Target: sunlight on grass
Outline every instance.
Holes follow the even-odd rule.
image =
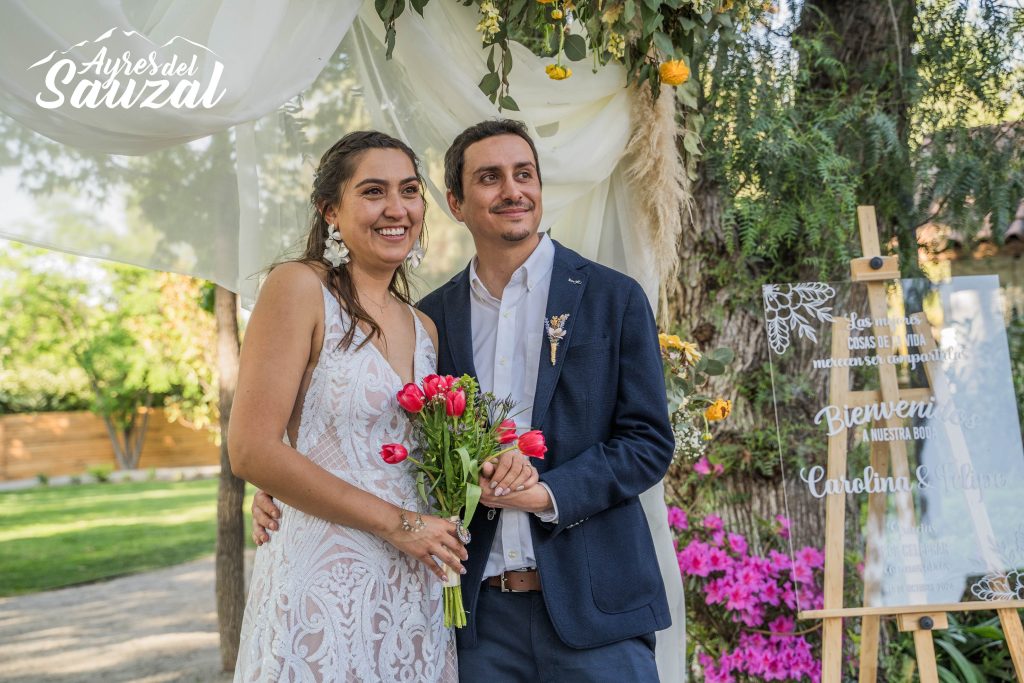
[[[5,510],[0,525],[0,596],[50,589],[178,564],[213,552],[215,548],[217,479],[185,482],[128,482],[32,489],[0,494],[0,509]],[[251,501],[251,490],[242,508],[247,510]]]

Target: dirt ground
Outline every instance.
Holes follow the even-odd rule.
[[[178,566],[83,586],[18,597],[0,599],[0,683],[220,683],[232,680],[230,675],[220,673],[214,587],[214,561],[212,556]],[[247,565],[252,566],[250,551]]]

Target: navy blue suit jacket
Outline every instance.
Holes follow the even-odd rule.
[[[531,531],[546,605],[555,629],[565,644],[575,648],[595,647],[664,629],[672,622],[650,532],[638,496],[663,478],[673,455],[673,437],[668,418],[657,328],[645,294],[634,280],[556,244],[546,317],[570,313],[554,367],[550,362],[549,342],[544,334],[531,426],[543,431],[549,449],[544,460],[533,460],[558,504],[558,524],[545,524],[531,514]],[[471,331],[469,268],[419,302],[419,308],[433,319],[439,331],[438,373],[475,375]],[[485,565],[497,529],[498,514],[490,521],[482,508],[472,519],[467,574],[463,578],[463,598],[469,615],[467,627],[458,631],[459,647],[476,646],[476,618],[501,618],[497,615],[476,615],[476,606]]]

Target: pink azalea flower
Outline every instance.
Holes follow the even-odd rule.
[[[723,571],[729,567],[732,563],[731,558],[722,550],[718,548],[712,548],[708,555],[708,565],[711,571]]]
[[[744,555],[747,551],[748,546],[746,540],[742,535],[734,533],[728,533],[728,541],[729,547],[736,555]]]
[[[793,579],[798,582],[806,584],[811,582],[813,578],[811,567],[798,559],[793,568],[792,573]]]
[[[783,538],[789,538],[791,527],[791,521],[786,517],[780,514],[781,515],[776,515],[775,520],[779,526],[779,535]]]
[[[723,522],[721,518],[716,515],[711,514],[704,517],[703,524],[704,528],[713,531],[719,531],[723,529]]]
[[[724,473],[724,466],[720,463],[713,463],[713,471],[715,475],[720,475]]]
[[[693,541],[682,551],[677,556],[680,568],[682,572],[691,576],[695,576],[706,577],[710,571],[708,563],[708,548],[705,544],[698,541]]]
[[[706,456],[702,456],[693,466],[694,471],[701,476],[706,476],[711,474],[711,466]]]
[[[689,528],[688,521],[688,517],[685,511],[675,506],[670,506],[668,509],[668,522],[671,527],[679,531],[684,531]]]
[[[816,568],[823,567],[824,563],[824,555],[814,547],[808,546],[797,551],[796,556],[797,561],[806,564],[811,568]]]
[[[791,561],[789,556],[772,549],[769,553],[769,560],[771,561],[772,569],[777,572],[779,571],[783,571],[791,567]]]
[[[793,618],[785,615],[781,615],[768,624],[768,628],[773,634],[772,638],[776,640],[779,636],[790,635],[794,632],[795,622]]]

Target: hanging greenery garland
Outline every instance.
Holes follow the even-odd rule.
[[[716,36],[720,41],[733,42],[737,31],[746,30],[765,15],[775,13],[778,8],[769,0],[464,0],[464,6],[476,6],[480,14],[477,30],[481,35],[483,49],[488,50],[487,69],[479,84],[480,89],[501,109],[519,110],[510,92],[508,77],[512,67],[511,41],[519,41],[539,57],[554,59],[544,69],[552,80],[565,80],[574,74],[570,63],[583,64],[589,59],[593,68],[611,62],[621,63],[626,68],[627,84],[647,82],[656,98],[661,85],[675,86],[683,106],[697,110],[698,88],[693,72],[699,54]],[[397,37],[395,21],[406,9],[406,0],[375,0],[376,12],[384,23],[388,58],[393,51]],[[430,0],[409,0],[413,10],[422,15]]]

